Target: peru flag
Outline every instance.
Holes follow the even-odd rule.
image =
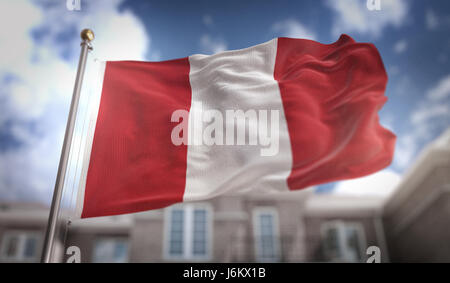
[[[381,57],[373,44],[358,43],[344,34],[337,42],[327,45],[304,39],[278,38],[249,48],[212,55],[195,55],[185,58],[160,62],[119,61],[102,63],[98,94],[98,103],[87,139],[86,157],[77,200],[77,214],[82,218],[129,213],[160,208],[179,202],[204,200],[220,195],[245,192],[263,193],[296,190],[328,182],[359,177],[378,171],[391,164],[396,136],[379,124],[378,112],[387,99],[384,94],[387,78]]]

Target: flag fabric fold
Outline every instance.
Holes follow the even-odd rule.
[[[396,136],[379,124],[378,112],[386,101],[385,91],[387,78],[381,57],[373,44],[355,42],[350,36],[342,35],[334,44],[325,44],[303,39],[279,38],[249,48],[210,55],[193,55],[186,58],[160,62],[112,61],[104,62],[99,82],[99,104],[87,143],[85,161],[77,201],[77,213],[81,218],[122,214],[161,208],[178,202],[205,200],[216,196],[235,193],[288,192],[328,182],[364,176],[382,169],[391,164]],[[245,143],[239,143],[240,129]],[[244,118],[244,124],[236,122],[239,117]]]

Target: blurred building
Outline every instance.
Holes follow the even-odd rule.
[[[385,226],[391,261],[398,262],[404,261],[413,262],[450,262],[450,152],[450,128],[441,137],[426,147],[416,162],[405,175],[403,180],[393,195],[385,205],[383,211],[384,226]]]
[[[370,246],[380,247],[383,262],[435,262],[450,261],[450,178],[450,129],[437,140],[429,145],[410,169],[397,189],[388,199],[376,197],[354,197],[331,194],[314,194],[312,189],[275,195],[245,195],[220,197],[207,202],[180,204],[164,209],[128,215],[97,218],[74,221],[68,227],[65,239],[66,247],[75,245],[80,248],[82,262],[168,262],[191,261],[234,262],[365,262],[367,258],[366,250]],[[13,203],[15,204],[0,204],[0,262],[18,261],[22,262],[39,261],[48,213],[46,206]]]

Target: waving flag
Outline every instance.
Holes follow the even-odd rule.
[[[387,77],[380,55],[374,45],[356,42],[344,34],[337,42],[327,45],[304,39],[279,38],[249,48],[212,55],[194,55],[187,58],[158,62],[117,61],[104,63],[101,72],[98,110],[95,114],[87,147],[87,158],[83,172],[77,202],[77,212],[81,218],[137,212],[164,207],[178,202],[202,200],[225,194],[244,192],[279,192],[300,189],[322,183],[363,176],[377,171],[389,165],[393,156],[395,136],[380,125],[377,112],[388,99],[384,96]]]

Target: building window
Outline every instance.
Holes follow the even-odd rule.
[[[182,205],[177,205],[166,210],[166,233],[165,257],[169,259],[177,259],[181,260],[194,259],[199,259],[204,260],[210,257],[211,221],[211,210],[209,206],[205,204],[186,204]]]
[[[170,249],[169,251],[170,255],[179,256],[183,255],[184,251],[183,241],[184,237],[184,210],[182,209],[175,209],[171,212],[171,216],[170,245]]]
[[[254,224],[255,248],[256,258],[259,261],[278,261],[280,257],[279,238],[278,216],[276,210],[273,208],[256,208],[254,212],[253,218]]]
[[[193,218],[193,246],[192,251],[194,256],[205,256],[207,248],[207,239],[206,241],[207,233],[207,210],[199,208],[201,209],[194,209],[193,212],[194,213]]]
[[[94,249],[93,254],[93,262],[100,263],[124,263],[128,261],[128,240],[121,238],[106,238],[104,239],[99,239],[95,241]]]
[[[37,232],[32,232],[14,231],[12,232],[6,232],[3,237],[0,254],[1,259],[7,261],[23,261],[32,262],[38,260],[40,240],[40,234]]]
[[[333,221],[322,224],[322,245],[325,258],[330,261],[357,262],[361,262],[363,258],[365,244],[365,234],[362,225],[358,223],[348,223],[340,221]]]

